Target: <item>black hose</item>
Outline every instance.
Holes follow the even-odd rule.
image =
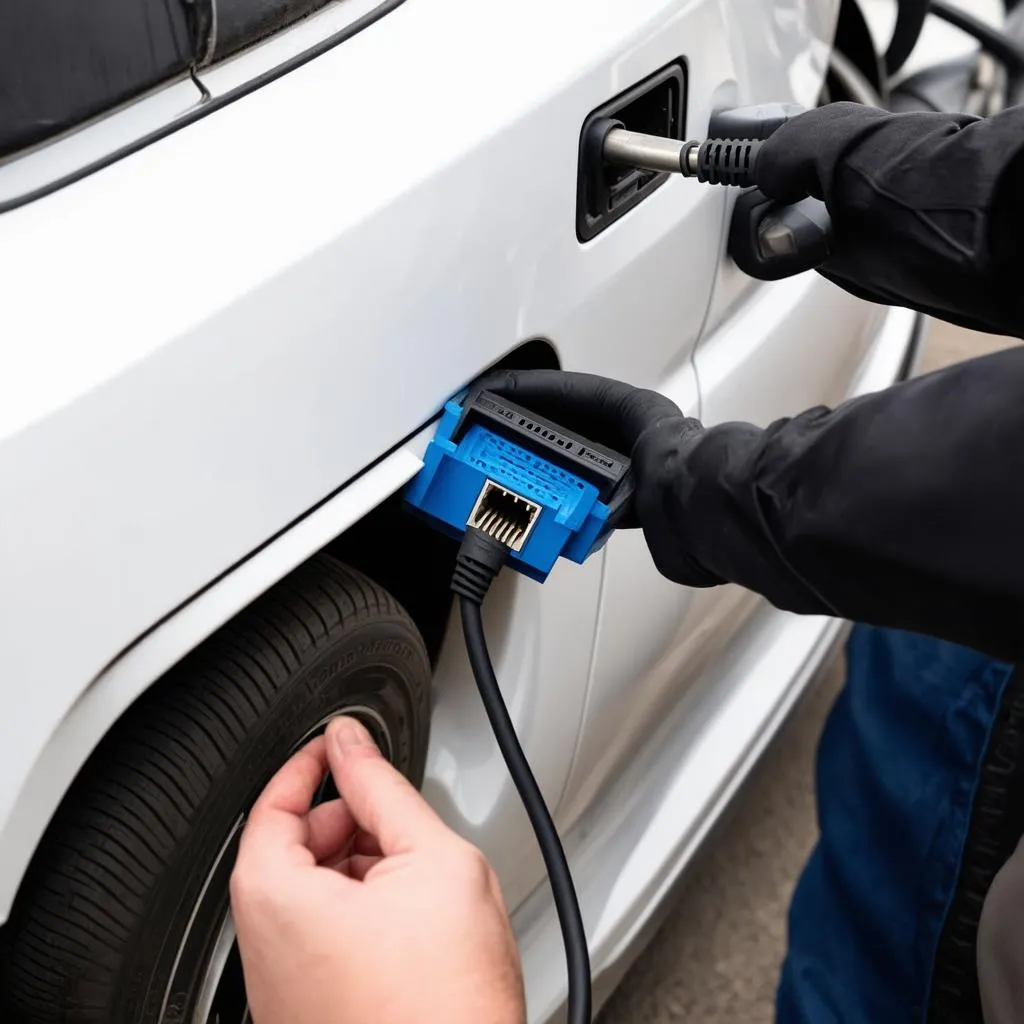
[[[884,58],[878,53],[874,37],[857,0],[842,0],[837,21],[833,51],[838,51],[859,69],[882,99],[882,105],[887,107],[889,98],[888,77],[884,64]],[[833,95],[833,100],[843,98],[842,90],[838,88],[839,96]]]
[[[841,88],[847,99],[872,107],[883,108],[883,101],[868,78],[844,55],[835,49],[830,56],[829,68],[834,80]]]
[[[591,1024],[591,983],[588,945],[578,901],[570,871],[558,833],[519,741],[500,690],[487,648],[480,605],[470,597],[461,595],[460,606],[466,647],[470,663],[487,716],[501,752],[534,830],[547,871],[565,946],[568,974],[568,1024]]]
[[[1013,74],[1024,72],[1024,49],[1008,36],[972,15],[965,12],[943,0],[932,0],[931,13],[975,38],[983,49],[1006,66],[1007,70]]]
[[[898,9],[897,18],[892,37],[885,55],[885,67],[889,76],[894,75],[906,62],[913,50],[920,36],[931,5],[929,0],[898,0]]]

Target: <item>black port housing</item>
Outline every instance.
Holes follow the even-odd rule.
[[[681,140],[685,137],[685,126],[687,74],[685,62],[681,59],[665,67],[593,111],[584,122],[580,139],[576,223],[577,237],[582,242],[591,240],[662,185],[671,175],[610,164],[602,158],[603,138],[612,127],[623,127],[631,131]]]

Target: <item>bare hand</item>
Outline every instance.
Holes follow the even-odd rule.
[[[496,877],[481,852],[449,830],[409,782],[384,759],[361,723],[342,717],[331,723],[326,733],[295,755],[269,783],[248,817],[231,883],[231,898],[252,1017],[256,1024],[519,1024],[526,1018],[519,956]],[[328,768],[342,798],[310,809],[312,800]]]

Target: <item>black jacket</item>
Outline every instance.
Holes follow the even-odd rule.
[[[669,577],[697,587],[733,581],[760,593],[781,609],[831,615],[945,638],[1019,664],[1006,692],[1019,692],[1024,658],[1024,346],[934,372],[834,409],[816,408],[761,429],[747,424],[724,424],[700,431],[678,418],[661,421],[643,437],[637,506],[656,565]],[[813,194],[826,200],[836,228],[837,248],[822,273],[856,294],[878,301],[906,305],[967,326],[1017,336],[1024,332],[1024,262],[1016,255],[1024,221],[1024,109],[1012,109],[989,120],[931,114],[895,116],[845,105],[806,114],[780,129],[765,148],[764,191],[779,197]],[[938,1011],[934,993],[945,991],[936,974],[928,1018],[973,1022],[1016,1024],[1024,1019],[1024,847],[1018,834],[974,809],[970,828],[985,844],[984,870],[962,868],[958,892],[988,893],[977,930],[978,967],[974,978],[974,944],[956,940],[956,979]],[[1021,776],[1016,763],[995,765],[1008,781]],[[978,923],[978,898],[970,897],[970,916]],[[825,323],[820,344],[829,344]]]
[[[695,433],[666,420],[645,440],[641,471],[644,533],[661,572],[680,582],[703,587],[728,580],[758,591],[781,609],[827,615],[936,635],[1012,661],[1024,661],[1024,348],[1015,348],[936,372],[831,409],[815,408],[762,429],[746,424],[723,424]],[[837,253],[821,270],[844,287],[878,301],[897,302],[971,326],[1014,335],[1024,332],[1024,261],[1017,259],[1015,238],[1024,228],[1024,107],[984,120],[959,115],[893,115],[839,103],[794,120],[771,138],[763,188],[781,195],[792,189],[825,198],[835,224]],[[830,343],[823,323],[821,345]]]

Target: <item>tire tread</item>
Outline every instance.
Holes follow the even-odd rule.
[[[118,969],[151,893],[187,831],[189,820],[218,774],[227,771],[248,730],[269,710],[286,683],[314,649],[327,645],[334,634],[374,615],[394,616],[412,625],[405,612],[381,587],[323,553],[312,558],[183,659],[121,718],[79,775],[43,839],[24,881],[7,929],[0,989],[14,1016],[0,1012],[0,1018],[19,1024],[102,1020],[103,998],[116,982]],[[66,1000],[73,984],[75,1009],[69,1014]]]

